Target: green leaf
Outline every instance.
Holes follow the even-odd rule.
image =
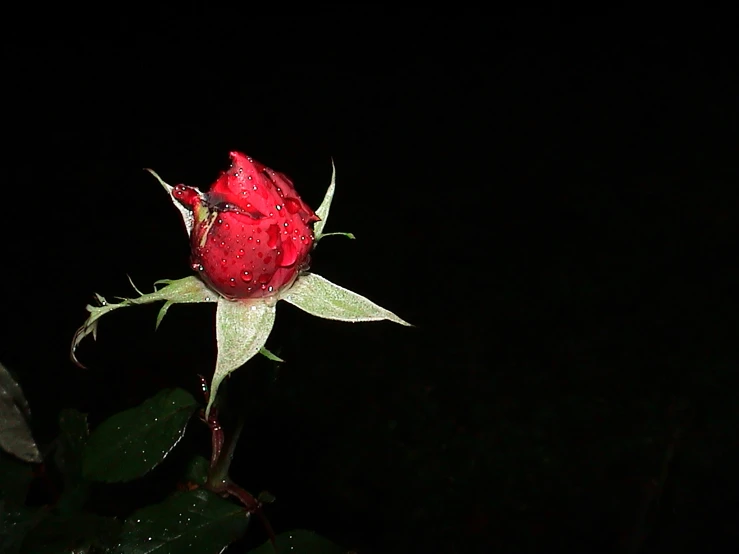
[[[358,322],[388,320],[407,326],[412,326],[391,312],[375,304],[368,299],[331,282],[322,277],[312,273],[307,273],[298,277],[293,286],[283,294],[282,299],[313,315],[324,318],[348,322]]]
[[[115,545],[122,527],[121,523],[117,519],[90,514],[80,514],[69,516],[52,516],[44,518],[28,535],[23,544],[23,551],[35,554],[52,554],[74,552],[105,551]]]
[[[4,366],[0,363],[0,448],[26,462],[40,463],[42,459],[31,431],[29,423],[30,417],[30,409],[21,389],[12,376]]]
[[[321,239],[329,236],[343,236],[350,239],[355,240],[356,236],[352,233],[348,232],[333,232],[329,233],[325,233],[321,235]]]
[[[19,505],[24,504],[30,484],[33,479],[33,470],[31,466],[4,452],[0,451],[0,498]]]
[[[257,548],[249,551],[248,554],[346,554],[347,550],[311,531],[298,529],[288,532],[282,533],[276,536],[275,546],[273,547],[271,541],[267,541]]]
[[[161,301],[165,302],[158,315],[156,323],[157,328],[167,311],[172,304],[183,303],[193,303],[216,302],[220,295],[210,290],[197,276],[192,276],[177,280],[164,280],[156,282],[165,286],[151,293],[143,294],[136,298],[121,298],[119,303],[110,303],[100,295],[96,295],[99,306],[88,305],[86,308],[90,315],[82,327],[80,327],[74,335],[70,351],[70,357],[75,364],[84,367],[76,358],[76,350],[81,341],[87,336],[91,335],[96,338],[99,319],[104,315],[118,308],[140,305]]]
[[[208,476],[208,472],[210,464],[210,461],[201,456],[196,456],[191,459],[186,468],[183,477],[184,481],[197,484],[201,486],[205,484]]]
[[[47,516],[47,512],[44,508],[30,509],[24,506],[15,506],[0,497],[0,551],[4,554],[18,554],[21,550],[25,539],[29,533],[38,522]]]
[[[59,425],[60,431],[56,461],[63,475],[67,478],[75,480],[82,476],[82,457],[84,448],[89,436],[89,429],[86,415],[74,409],[67,409],[60,412]]]
[[[240,367],[259,352],[265,344],[274,324],[275,318],[275,310],[274,299],[265,299],[233,301],[219,297],[216,316],[217,358],[216,367],[210,389],[210,396],[206,411],[206,417],[208,417],[219,387],[224,378],[232,372]]]
[[[219,554],[228,545],[242,537],[248,526],[249,516],[244,508],[204,489],[197,489],[170,497],[160,504],[147,507],[136,512],[126,520],[119,544],[114,552],[124,554],[186,554]]]
[[[261,354],[267,358],[272,361],[284,363],[284,360],[270,351],[264,347],[263,346],[260,350],[260,354]]]
[[[64,482],[63,492],[56,507],[60,514],[69,514],[80,511],[88,497],[89,482],[83,477],[82,467],[84,450],[89,434],[89,429],[86,415],[74,409],[68,409],[61,412],[59,420],[60,433],[55,458],[56,463],[62,474]]]
[[[316,210],[316,214],[320,219],[314,225],[314,236],[317,243],[323,235],[323,230],[326,224],[335,190],[336,168],[332,159],[332,175],[331,182],[329,186],[322,202],[318,209]]]
[[[161,462],[181,439],[191,416],[199,404],[190,393],[182,389],[169,390],[165,389],[139,406],[114,415],[102,423],[91,435],[85,449],[83,463],[83,472],[86,478],[99,481],[114,482],[131,480],[146,474]]]

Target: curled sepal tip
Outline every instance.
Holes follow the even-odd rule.
[[[158,315],[156,324],[157,328],[170,306],[179,303],[191,303],[216,302],[219,296],[207,287],[201,280],[194,276],[176,280],[165,280],[157,281],[155,285],[165,285],[153,292],[145,294],[140,292],[131,281],[132,286],[140,296],[136,298],[119,298],[120,302],[109,302],[101,295],[95,294],[98,305],[88,305],[86,308],[90,315],[83,325],[75,332],[70,351],[70,358],[78,366],[84,368],[76,356],[76,350],[81,341],[88,335],[92,335],[96,339],[99,319],[104,315],[118,308],[151,303],[161,301],[165,302]]]

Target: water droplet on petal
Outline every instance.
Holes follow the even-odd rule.
[[[194,271],[203,271],[204,269],[203,265],[199,263],[193,263],[192,262],[191,267]]]
[[[253,278],[252,274],[248,271],[244,270],[241,275],[241,279],[246,282],[250,282]]]
[[[270,264],[272,260],[272,257],[270,256],[266,256],[263,261],[264,261],[265,264]],[[261,252],[260,253],[261,255]]]

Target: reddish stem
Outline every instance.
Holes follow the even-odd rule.
[[[219,420],[217,408],[213,407],[206,422],[203,411],[203,419],[210,429],[212,437],[212,448],[209,474],[205,486],[210,490],[219,494],[234,496],[244,505],[248,513],[257,515],[265,528],[271,543],[275,546],[275,534],[262,509],[262,504],[243,488],[232,482],[228,476],[228,470],[235,450],[235,446],[243,426],[243,419],[230,439],[228,447],[224,453],[225,434]],[[210,396],[206,379],[200,374],[201,387],[207,404]]]

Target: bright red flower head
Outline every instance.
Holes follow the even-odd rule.
[[[292,283],[300,271],[306,269],[314,239],[311,225],[320,218],[298,196],[291,179],[238,152],[230,152],[231,167],[218,178],[207,194],[200,195],[192,188],[180,184],[171,191],[175,198],[194,212],[194,223],[191,234],[191,259],[193,267],[211,288],[227,298],[236,299],[257,298],[273,295]]]

